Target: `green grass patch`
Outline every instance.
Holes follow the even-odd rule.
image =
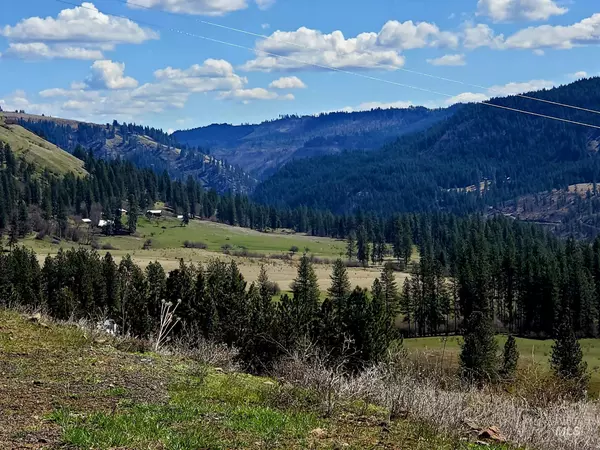
[[[332,258],[339,257],[340,253],[344,252],[345,243],[334,239],[308,236],[300,234],[264,233],[253,230],[225,225],[207,221],[193,220],[185,227],[180,226],[181,221],[174,218],[149,219],[141,216],[138,220],[137,233],[139,237],[126,236],[102,238],[100,243],[109,243],[118,249],[127,250],[140,249],[147,238],[152,240],[152,249],[183,248],[185,241],[205,243],[210,251],[221,252],[224,246],[228,246],[235,250],[245,249],[249,252],[269,255],[287,253],[293,246],[298,247],[301,253],[307,247],[311,254]]]

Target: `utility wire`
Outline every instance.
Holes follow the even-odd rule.
[[[254,53],[262,53],[271,56],[310,66],[367,79],[373,81],[381,82],[393,85],[443,96],[450,98],[454,97],[453,95],[415,86],[405,84],[348,70],[302,60],[262,50],[257,50],[253,48],[197,34],[191,33],[177,29],[161,25],[154,24],[136,19],[135,22],[154,28],[163,29],[179,34],[204,40],[210,42],[216,43],[250,51]],[[505,106],[493,104],[486,101],[474,102],[479,104],[520,113],[544,118],[561,122],[583,126],[595,129],[600,129],[600,126],[590,124],[566,119]],[[57,2],[77,7],[96,11],[97,9],[78,4],[65,0],[54,0]],[[134,20],[127,16],[116,14],[103,12],[103,14],[110,16],[134,21]]]
[[[361,66],[365,68],[379,67],[388,70],[398,70],[439,80],[476,88],[485,91],[494,91],[493,87],[489,87],[431,74],[402,67],[375,63],[371,66]],[[201,19],[193,19],[198,23],[244,34],[265,39],[272,39],[272,37],[267,35],[225,25]],[[524,94],[511,94],[517,97],[545,103],[600,115],[600,111],[548,100]],[[154,10],[154,8],[139,4],[129,0],[111,0],[111,1],[148,10]],[[306,48],[302,45],[294,42],[275,39],[276,42],[293,46],[302,49]],[[180,17],[182,15],[168,11],[160,11],[164,13]]]

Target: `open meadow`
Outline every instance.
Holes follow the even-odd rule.
[[[287,291],[297,273],[297,259],[305,251],[316,258],[315,270],[321,290],[325,291],[330,286],[331,262],[345,253],[345,242],[329,238],[316,237],[282,230],[266,233],[245,228],[235,227],[209,221],[192,220],[186,227],[181,227],[181,221],[173,218],[150,219],[139,217],[136,236],[98,236],[99,253],[104,254],[108,251],[118,260],[129,254],[136,263],[143,267],[154,261],[159,261],[167,272],[177,268],[182,260],[187,263],[204,264],[215,258],[227,261],[235,260],[246,281],[250,283],[257,280],[261,266],[265,266],[270,280],[277,283],[283,291]],[[48,239],[40,240],[30,237],[21,243],[35,251],[41,264],[47,255],[55,255],[61,248],[66,249],[80,245],[65,241],[54,243]],[[370,289],[374,280],[380,275],[381,267],[357,268],[349,267],[348,272],[352,285]],[[186,241],[207,247],[203,249],[183,247]],[[409,274],[397,273],[396,277],[399,287]],[[296,253],[289,259],[293,246],[297,249]],[[147,240],[152,240],[147,249],[143,248]]]

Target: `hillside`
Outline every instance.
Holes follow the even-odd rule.
[[[88,326],[56,323],[38,315],[22,316],[13,311],[0,310],[0,369],[3,375],[0,407],[5,414],[0,415],[0,448],[143,449],[153,448],[170,449],[336,449],[392,448],[419,449],[509,449],[515,447],[484,442],[477,444],[467,431],[451,434],[436,430],[434,426],[418,419],[396,418],[389,420],[386,409],[348,401],[337,403],[335,414],[325,415],[319,392],[237,372],[229,365],[234,352],[215,346],[205,346],[189,356],[160,354],[148,351],[143,342],[113,337]]]
[[[183,179],[191,176],[208,188],[213,188],[219,192],[234,191],[244,193],[251,191],[256,182],[242,171],[195,148],[179,148],[174,140],[161,130],[129,124],[116,123],[101,125],[45,116],[14,113],[4,113],[7,121],[18,125],[71,152],[79,145],[93,152],[97,157],[114,159],[118,157],[132,162],[141,167],[148,167],[160,172],[166,169],[172,177]]]
[[[28,162],[32,163],[37,166],[41,170],[47,169],[51,172],[60,175],[67,173],[74,173],[78,175],[88,174],[83,167],[84,163],[67,152],[18,125],[5,124],[2,115],[0,115],[0,142],[8,143],[16,156],[24,158]]]
[[[343,112],[328,113],[317,116],[289,116],[255,125],[239,125],[215,124],[205,127],[176,132],[172,135],[181,143],[210,149],[211,154],[243,168],[250,173],[263,178],[271,174],[291,160],[330,154],[337,154],[345,150],[372,150],[377,149],[400,136],[428,128],[437,122],[452,115],[457,108],[451,108],[444,110],[431,110],[421,107],[404,109],[375,110],[349,113]]]
[[[403,211],[436,211],[441,209],[459,212],[469,212],[526,194],[531,194],[576,183],[594,181],[600,177],[600,157],[598,153],[600,130],[517,113],[479,104],[469,104],[457,110],[455,114],[423,131],[404,137],[376,152],[354,152],[294,161],[257,187],[255,198],[260,201],[290,206],[305,205],[344,213],[359,208],[386,214]],[[600,109],[600,78],[592,78],[550,90],[534,92],[528,95],[587,108]],[[593,114],[516,97],[508,97],[491,100],[499,105],[596,125],[600,126],[600,117]],[[483,192],[465,193],[467,187],[480,185],[483,180],[486,186]]]

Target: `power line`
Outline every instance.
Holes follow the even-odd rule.
[[[210,42],[216,43],[250,51],[254,53],[260,53],[292,61],[301,64],[341,73],[388,84],[443,96],[450,98],[454,97],[453,95],[415,86],[405,84],[348,70],[338,68],[317,63],[302,60],[262,50],[257,50],[253,48],[197,34],[187,32],[173,28],[138,20],[135,21],[139,23],[154,28],[164,29],[176,33],[204,40]],[[479,104],[539,117],[596,129],[600,129],[600,126],[590,124],[547,115],[540,114],[524,110],[494,104],[486,101],[474,102]],[[54,0],[57,2],[77,7],[96,11],[96,9],[64,0]],[[106,15],[125,19],[133,21],[130,17],[117,14],[102,12]]]
[[[443,81],[462,85],[472,87],[486,91],[493,91],[493,87],[489,87],[440,76],[435,75],[428,73],[400,67],[376,63],[371,66],[360,66],[366,68],[379,67],[388,69],[398,70]],[[271,39],[271,36],[225,25],[201,19],[194,19],[194,21],[203,24],[260,38],[267,39]],[[511,95],[526,99],[568,108],[600,115],[600,111],[543,99],[523,94],[518,93]],[[153,10],[153,8],[133,2],[129,0],[110,0],[112,1],[148,10]],[[305,47],[295,42],[287,41],[276,39],[275,41],[281,43],[297,47],[305,50]],[[169,11],[161,11],[164,13],[180,17],[180,15]]]

